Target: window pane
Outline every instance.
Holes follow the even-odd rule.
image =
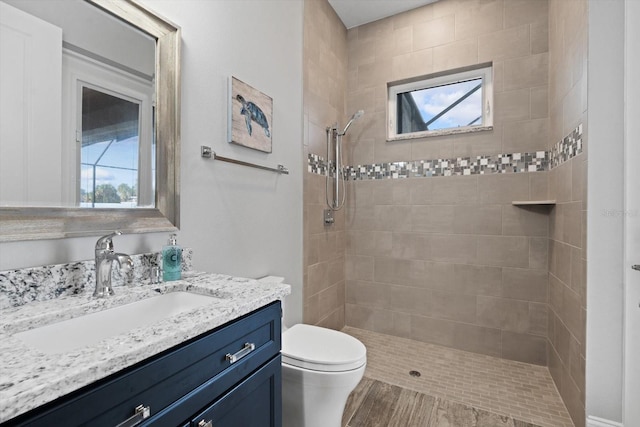
[[[399,93],[397,101],[398,126],[397,133],[402,134],[413,132],[448,129],[462,127],[482,125],[482,77],[471,80]]]
[[[136,207],[137,197],[139,154],[139,104],[89,88],[84,86],[82,100],[82,129],[80,207],[110,207],[119,208]]]

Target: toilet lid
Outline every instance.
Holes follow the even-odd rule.
[[[352,370],[362,367],[366,362],[366,348],[359,340],[342,332],[315,326],[303,324],[297,324],[282,333],[282,361],[287,364],[311,370],[335,372]]]

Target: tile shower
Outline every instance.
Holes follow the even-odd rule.
[[[304,102],[305,144],[305,254],[304,321],[338,329],[347,326],[506,359],[547,366],[575,425],[584,426],[586,218],[585,204],[587,152],[586,91],[586,1],[536,0],[446,0],[346,31],[326,0],[305,0]],[[386,143],[386,82],[489,61],[494,65],[495,119],[492,131]],[[347,204],[330,228],[322,225],[326,165],[324,127],[336,122],[343,123],[349,112],[361,109],[367,112],[345,141],[347,173]],[[556,200],[556,205],[513,206],[511,201]]]

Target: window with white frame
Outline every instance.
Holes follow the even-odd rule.
[[[388,84],[388,141],[397,140],[492,129],[493,92],[492,83],[492,64],[483,64],[477,67],[453,70]]]

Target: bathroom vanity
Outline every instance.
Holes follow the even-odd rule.
[[[0,349],[4,363],[0,370],[0,421],[7,425],[173,426],[281,426],[281,308],[279,300],[290,292],[290,286],[213,274],[191,273],[184,280],[156,285],[117,288],[115,297],[100,299],[84,296],[66,297],[51,301],[33,303],[3,312]],[[76,348],[52,349],[37,349],[20,335],[24,330],[34,330],[54,322],[84,319],[90,324],[92,315],[171,293],[185,293],[201,295],[207,303],[103,339],[96,343]]]

